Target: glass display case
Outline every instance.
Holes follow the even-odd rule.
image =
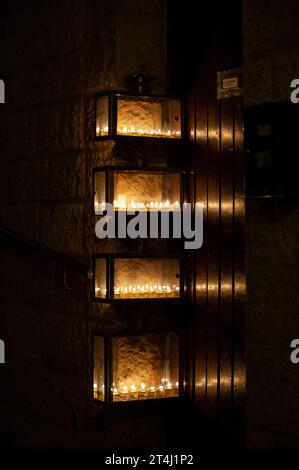
[[[181,271],[181,261],[179,257],[141,257],[129,255],[96,255],[94,259],[94,296],[95,300],[115,301],[134,300],[147,300],[180,299],[183,295],[183,277]]]
[[[96,120],[95,128],[96,130],[96,139],[100,139],[109,137],[114,138],[118,136],[127,137],[136,137],[160,139],[181,139],[183,135],[182,122],[182,100],[154,95],[150,96],[134,95],[122,92],[111,91],[97,95],[95,108]]]
[[[141,335],[113,336],[106,336],[94,335],[94,356],[93,397],[97,400],[109,402],[122,402],[153,399],[165,399],[179,396],[181,389],[179,343],[179,336],[176,332],[169,333],[153,333]]]
[[[104,210],[105,206],[105,202],[112,204],[115,210],[137,211],[171,211],[180,210],[183,198],[183,189],[182,172],[178,170],[167,169],[163,170],[148,169],[132,169],[107,167],[95,169],[93,175],[94,212]]]

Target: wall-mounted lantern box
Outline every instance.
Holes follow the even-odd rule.
[[[155,95],[147,96],[129,94],[125,92],[110,91],[101,93],[96,96],[95,111],[95,139],[100,139],[122,137],[133,137],[159,139],[182,139],[183,135],[182,100]]]
[[[110,254],[112,255],[95,255],[94,260],[94,300],[108,302],[114,301],[151,300],[177,300],[184,297],[184,277],[182,271],[182,263],[180,257],[173,257],[169,256],[165,257],[142,257],[139,255]]]
[[[106,403],[154,399],[165,399],[181,396],[183,391],[181,350],[180,343],[180,335],[174,331],[170,333],[153,333],[138,335],[93,335],[93,398]]]
[[[115,210],[132,211],[172,211],[179,210],[183,201],[184,196],[183,191],[183,176],[181,170],[159,169],[133,169],[110,167],[94,168],[93,177],[94,213],[105,209],[105,202],[112,204]]]

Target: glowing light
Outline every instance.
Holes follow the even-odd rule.
[[[122,285],[114,287],[114,297],[125,298],[130,298],[134,297],[138,298],[157,297],[178,297],[180,292],[180,287],[176,286],[151,284],[146,284],[142,285]],[[96,292],[100,291],[99,287],[98,290],[96,288]]]
[[[178,396],[178,382],[176,382],[175,386],[169,381],[163,377],[159,386],[151,385],[149,386],[142,382],[138,388],[135,384],[127,384],[121,383],[121,391],[119,394],[119,389],[113,386],[111,389],[113,396],[114,401],[120,401],[135,400],[144,399],[163,398],[167,398],[171,397]]]
[[[176,138],[180,138],[181,136],[181,131],[161,130],[160,128],[154,129],[144,129],[142,128],[138,129],[133,126],[132,125],[129,129],[126,125],[117,129],[117,134],[121,135],[142,136],[153,137]],[[100,132],[107,133],[109,129],[103,128],[105,129],[99,129]]]
[[[109,130],[108,126],[103,126],[105,127],[97,127],[96,130],[96,134],[99,136],[103,135],[107,135]]]
[[[113,202],[114,209],[119,210],[119,209],[124,210],[170,210],[168,211],[176,210],[180,208],[180,204],[178,201],[172,202],[168,200],[164,201],[148,201],[136,202],[135,200],[131,200],[128,204],[126,201],[126,197],[124,195],[123,197],[119,196],[117,200],[116,198]],[[95,202],[95,206],[96,210],[103,210],[105,206],[104,207],[104,203]]]

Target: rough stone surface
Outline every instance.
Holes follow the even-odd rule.
[[[248,447],[298,447],[298,409],[299,377],[296,366],[290,362],[290,343],[293,338],[297,338],[299,330],[298,315],[299,306],[298,297],[299,282],[298,261],[299,210],[296,201],[287,200],[267,201],[250,199],[247,203],[246,233],[247,239],[247,321],[246,325],[247,343],[247,443]],[[244,66],[244,90],[245,106],[257,105],[269,101],[290,101],[290,81],[299,76],[298,48],[299,44],[298,28],[299,18],[299,6],[296,0],[285,2],[281,0],[243,0]]]
[[[125,385],[129,387],[133,385],[138,386],[142,383],[152,386],[158,386],[161,382],[161,375],[163,372],[163,364],[161,356],[161,346],[159,337],[150,337],[141,336],[137,337],[120,337],[113,340],[114,381],[117,386]]]
[[[66,155],[63,159],[59,156],[51,158],[49,164],[51,168],[51,196],[54,201],[63,201],[79,199],[83,199],[85,195],[85,164],[84,153],[75,154],[73,155]]]
[[[77,99],[74,102],[66,103],[42,108],[40,118],[40,128],[41,132],[40,139],[40,152],[45,153],[56,154],[60,152],[67,152],[82,149],[83,145],[84,124],[83,117],[83,105],[81,100]]]
[[[47,212],[47,216],[45,222],[41,227],[40,238],[45,244],[55,249],[64,253],[69,253],[78,254],[83,253],[83,249],[82,245],[83,241],[83,233],[84,229],[83,224],[83,208],[82,204],[79,203],[75,204],[61,204],[53,206]]]
[[[125,0],[118,3],[116,19],[117,29],[116,43],[117,59],[117,66],[116,70],[118,83],[123,86],[125,77],[141,70],[154,76],[156,79],[153,84],[155,91],[161,93],[165,92],[166,80],[166,23],[165,19],[166,11],[166,1],[162,0],[152,0],[148,2],[133,0]]]
[[[124,78],[129,73],[136,73],[141,68],[157,77],[153,91],[165,92],[166,62],[166,43],[165,2],[88,0],[31,0],[16,8],[8,6],[8,23],[0,31],[1,38],[0,51],[1,76],[7,83],[7,103],[1,111],[0,139],[2,167],[0,179],[0,194],[1,224],[54,250],[91,263],[93,252],[127,250],[122,244],[101,243],[95,242],[92,212],[92,167],[125,163],[136,164],[140,150],[136,146],[94,141],[94,93],[107,88],[124,86]],[[73,446],[77,439],[74,435],[91,413],[97,414],[101,407],[88,404],[92,391],[92,332],[96,330],[110,331],[140,328],[140,318],[136,312],[117,311],[116,307],[91,303],[92,282],[84,277],[30,253],[11,249],[1,251],[0,334],[7,346],[9,368],[1,368],[1,383],[7,384],[0,388],[0,434],[4,433],[11,445],[33,445],[51,447],[69,441]],[[108,443],[113,437],[103,429],[94,433],[94,442]],[[149,153],[163,161],[163,146]],[[148,436],[144,431],[143,440]]]
[[[299,431],[297,419],[298,411],[297,397],[299,389],[299,383],[297,370],[290,360],[290,346],[291,340],[298,337],[298,291],[299,287],[298,252],[297,245],[299,225],[299,208],[287,202],[264,202],[251,200],[247,205],[247,402],[247,442],[250,447],[275,447],[292,446]]]
[[[298,50],[299,42],[298,32],[299,12],[298,1],[291,0],[286,3],[282,0],[243,0],[243,24],[244,46],[244,97],[246,106],[256,105],[266,101],[288,101],[290,97],[290,82],[299,76]]]

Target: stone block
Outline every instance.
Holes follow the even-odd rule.
[[[245,0],[243,3],[243,22],[244,48],[245,58],[249,55],[262,53],[262,52],[298,41],[298,33],[299,9],[297,0],[288,0],[287,3],[282,0]]]
[[[37,154],[38,148],[38,124],[39,116],[37,110],[29,110],[31,111],[26,111],[15,114],[11,114],[6,117],[1,124],[0,131],[1,150],[3,157],[10,160],[14,160],[21,157],[30,157]]]
[[[251,358],[247,362],[247,426],[264,427],[270,429],[274,427],[276,422],[276,415],[279,405],[277,398],[277,382],[275,358],[273,355],[273,345],[266,350],[263,345],[251,343],[249,352]]]
[[[39,224],[38,215],[38,205],[34,203],[30,203],[26,204],[22,203],[16,203],[8,206],[7,212],[6,223],[6,227],[20,235],[30,238],[34,240],[38,239],[38,228]]]
[[[43,243],[60,252],[68,254],[72,253],[79,254],[83,254],[83,249],[82,245],[83,241],[83,233],[84,229],[83,224],[83,204],[79,203],[75,204],[66,204],[56,205],[50,208],[46,206],[42,208],[43,214],[39,230],[39,238]]]
[[[83,108],[82,101],[78,99],[74,101],[42,108],[40,119],[40,153],[58,154],[60,152],[67,152],[82,149],[83,145],[84,126],[83,121]]]
[[[83,19],[84,17],[82,8],[85,3],[80,0],[53,0],[50,2],[44,1],[38,2],[37,11],[37,19],[38,21],[36,33],[37,43],[37,55],[39,59],[42,59],[63,54],[70,51],[76,50],[82,46],[84,26]]]
[[[154,0],[149,3],[145,0],[140,1],[130,0],[125,0],[118,5],[116,12],[116,55],[117,71],[116,79],[119,86],[124,86],[124,77],[134,74],[141,70],[156,77],[156,81],[153,84],[155,93],[165,93],[166,79],[166,23],[165,19],[167,2],[159,0]]]
[[[89,92],[93,92],[113,88],[117,88],[116,73],[116,32],[115,15],[118,4],[117,0],[112,0],[108,2],[102,0],[96,1],[92,0],[88,0],[86,31],[86,52],[88,59],[86,62],[86,68],[87,88]],[[105,17],[105,21],[101,20]]]
[[[15,359],[21,362],[27,362],[31,364],[36,363],[40,363],[42,351],[42,321],[43,313],[40,309],[32,308],[25,308],[21,305],[17,306],[13,306],[11,309],[10,322],[10,360]]]
[[[76,96],[83,93],[84,91],[83,73],[81,65],[81,59],[82,55],[80,50],[77,50],[68,54],[40,62],[36,73],[38,81],[38,88],[40,100],[41,103],[54,102],[65,99],[68,97]]]
[[[85,365],[85,357],[86,333],[84,325],[82,323],[82,319],[74,318],[69,316],[61,315],[53,311],[49,311],[43,317],[42,333],[43,349],[43,357],[45,366],[51,367],[59,371],[69,367],[80,369]]]
[[[40,82],[39,69],[38,64],[35,63],[31,64],[26,64],[11,70],[9,76],[7,84],[7,102],[12,109],[19,110],[24,107],[28,107],[38,105],[40,100]]]
[[[86,315],[87,301],[87,278],[61,265],[56,265],[55,270],[55,286],[52,294],[54,307],[55,311],[62,315],[67,316],[80,317],[83,321]]]
[[[7,48],[8,66],[13,67],[36,61],[37,57],[37,47],[36,34],[37,24],[36,3],[40,2],[28,2],[23,4],[20,3],[11,18],[6,31],[6,40]]]
[[[52,157],[50,161],[51,175],[51,197],[53,202],[71,200],[84,198],[85,194],[85,161],[83,153],[75,153],[72,155],[61,155],[56,157]]]

